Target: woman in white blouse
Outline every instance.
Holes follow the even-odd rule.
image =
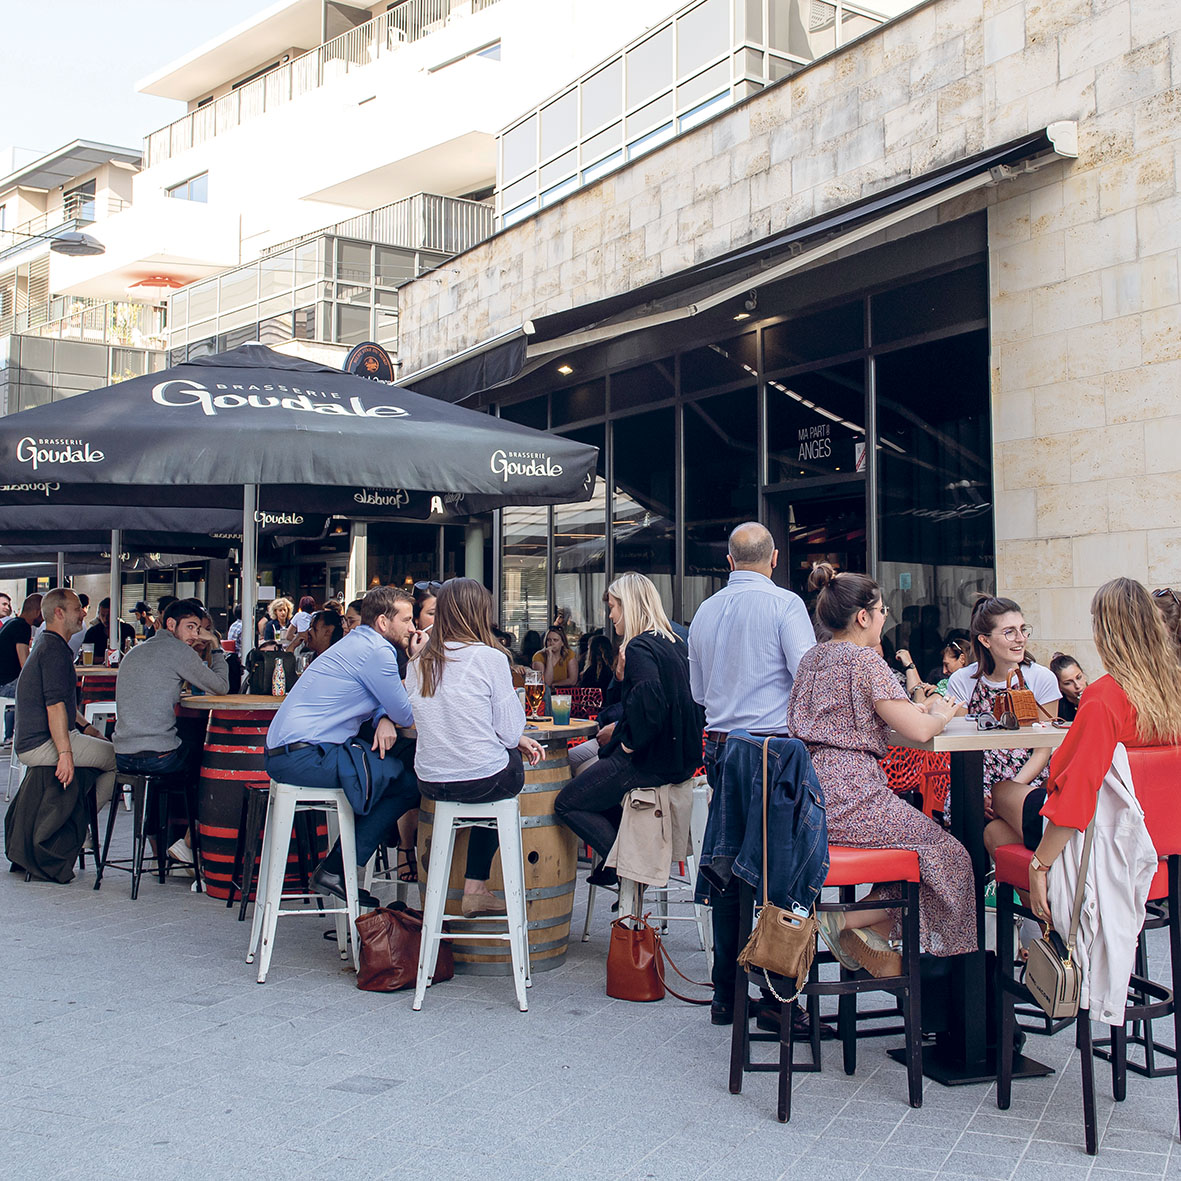
[[[429,799],[448,802],[482,803],[516,796],[524,785],[523,755],[535,766],[542,754],[539,744],[524,735],[525,715],[512,681],[509,662],[492,633],[492,596],[480,582],[462,577],[445,582],[438,590],[434,625],[425,648],[407,669],[406,682],[418,736],[414,763],[420,790]],[[474,828],[470,830],[461,913],[466,917],[504,912],[504,903],[488,890],[487,882],[498,843],[496,829]]]

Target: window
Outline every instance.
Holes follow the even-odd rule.
[[[716,57],[725,50],[729,31],[729,3],[725,0],[707,0],[677,20],[677,41],[678,71],[682,76]]]
[[[864,362],[857,361],[804,374],[767,381],[766,404],[769,483],[777,483],[864,471],[865,459],[865,431]]]
[[[206,172],[166,189],[167,196],[176,199],[204,203],[208,202],[208,173]]]
[[[65,191],[63,195],[63,218],[72,219],[89,222],[95,220],[95,209],[96,181],[92,179],[87,182]]]
[[[670,86],[673,80],[673,30],[671,26],[667,26],[630,51],[626,57],[626,90],[628,107],[633,107]]]
[[[604,626],[606,621],[602,598],[606,588],[605,565],[607,540],[606,529],[605,427],[601,425],[582,431],[567,432],[567,437],[599,448],[597,477],[592,498],[582,503],[555,506],[553,516],[553,588],[555,608],[565,608],[569,614],[568,641],[581,658],[589,641],[579,640],[586,633]]]
[[[581,87],[582,97],[582,132],[586,134],[619,117],[622,110],[622,61],[617,59],[583,82]]]

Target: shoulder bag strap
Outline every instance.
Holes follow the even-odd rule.
[[[1066,944],[1068,955],[1073,956],[1081,914],[1086,878],[1094,837],[1095,819],[1093,818],[1087,828],[1076,887],[1069,931]]]
[[[767,830],[768,818],[768,754],[771,737],[764,739],[762,747],[762,906],[768,906],[768,834]]]

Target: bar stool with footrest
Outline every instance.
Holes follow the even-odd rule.
[[[862,970],[854,972],[841,966],[839,980],[820,980],[818,969],[837,960],[822,946],[800,995],[807,998],[811,1025],[811,1064],[793,1064],[792,1012],[796,982],[774,977],[765,980],[763,970],[737,968],[729,1086],[731,1094],[740,1094],[744,1072],[778,1072],[778,1118],[782,1123],[790,1120],[793,1071],[813,1072],[820,1069],[819,996],[838,996],[838,1035],[842,1043],[844,1071],[851,1076],[856,1070],[857,1015],[856,1000],[860,993],[884,991],[897,995],[902,1012],[910,1107],[920,1108],[922,1101],[921,996],[919,957],[919,865],[917,853],[907,849],[854,848],[829,845],[829,868],[824,887],[840,887],[840,901],[817,903],[818,912],[852,912],[871,909],[898,909],[903,923],[902,974],[890,977],[874,977]],[[751,1033],[748,982],[764,987],[769,983],[781,995],[779,1033]],[[902,888],[901,898],[854,902],[854,887],[874,883],[898,883]],[[753,924],[754,893],[749,885],[741,885],[739,931],[749,932]],[[779,1042],[778,1062],[754,1063],[750,1051],[751,1041]]]
[[[98,889],[106,868],[112,868],[130,872],[132,879],[131,899],[137,899],[145,860],[154,862],[154,869],[161,883],[166,881],[169,865],[169,831],[170,803],[179,796],[183,801],[184,813],[193,844],[193,860],[190,867],[194,872],[196,892],[201,892],[200,847],[192,787],[175,774],[152,775],[115,771],[115,791],[109,809],[101,860],[94,889]],[[131,792],[133,816],[133,832],[132,857],[126,860],[112,860],[108,856],[122,789]],[[148,817],[155,806],[155,822],[152,830],[156,843],[156,854],[144,854],[148,833]]]
[[[342,960],[348,958],[348,947],[352,944],[354,969],[360,964],[354,924],[358,915],[358,885],[354,851],[356,842],[353,810],[342,788],[315,788],[270,781],[266,818],[250,942],[246,962],[251,965],[259,957],[258,983],[265,983],[269,969],[279,918],[284,916],[333,914],[336,918],[337,942]],[[288,851],[296,813],[310,810],[328,812],[330,841],[341,840],[346,900],[345,905],[320,909],[282,909],[282,899],[306,899],[320,895],[284,894],[283,889],[288,863]]]
[[[1154,1019],[1172,1015],[1174,1046],[1181,1046],[1181,1013],[1174,1000],[1181,983],[1181,808],[1176,801],[1176,785],[1181,779],[1181,746],[1126,748],[1134,789],[1160,863],[1149,889],[1148,903],[1167,902],[1167,919],[1158,907],[1151,908],[1144,927],[1168,925],[1171,971],[1169,986],[1149,980],[1134,969],[1129,984],[1129,999],[1122,1024],[1113,1026],[1102,1056],[1111,1060],[1114,1099],[1122,1102],[1126,1093],[1126,1072],[1129,1067],[1147,1075],[1147,1070],[1127,1061],[1127,1041],[1144,1046],[1151,1033],[1127,1037],[1127,1023],[1143,1024],[1148,1031]],[[1013,890],[998,888],[996,977],[998,1033],[997,1084],[997,1107],[1003,1110],[1010,1108],[1013,1070],[1011,1049],[1016,1001],[1032,1001],[1032,994],[1014,974],[1014,915],[1034,918],[1029,908],[1013,900]],[[1083,1012],[1075,1019],[1082,1078],[1085,1147],[1088,1155],[1098,1155],[1093,1058],[1097,1055],[1092,1038],[1089,1012]],[[1006,845],[996,850],[997,883],[1028,891],[1031,854],[1023,845]],[[1178,1111],[1181,1115],[1181,1077],[1175,1069],[1157,1068],[1157,1073],[1177,1075]]]
[[[232,909],[236,895],[240,898],[238,921],[244,921],[256,884],[262,878],[259,855],[269,800],[269,788],[246,782],[243,786],[242,806],[227,892],[226,909]],[[320,898],[311,892],[310,877],[318,862],[320,846],[317,837],[316,809],[297,809],[294,822],[294,832],[296,848],[296,868],[292,870],[289,856],[288,877],[297,873],[302,894],[307,898]],[[338,929],[344,923],[338,920]]]
[[[521,1012],[528,1011],[526,992],[531,982],[520,809],[516,796],[485,803],[435,802],[430,860],[427,872],[420,951],[413,1010],[419,1011],[434,973],[441,940],[458,939],[465,941],[508,941],[516,999]],[[503,931],[487,931],[488,924],[502,922],[499,916],[481,915],[473,919],[444,914],[457,831],[464,828],[496,826],[499,838],[506,911]],[[479,931],[444,932],[443,923],[480,923]]]

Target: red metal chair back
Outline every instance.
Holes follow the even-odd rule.
[[[1155,747],[1129,748],[1127,752],[1136,795],[1145,813],[1146,825],[1159,857],[1181,854],[1181,746],[1159,746]]]

